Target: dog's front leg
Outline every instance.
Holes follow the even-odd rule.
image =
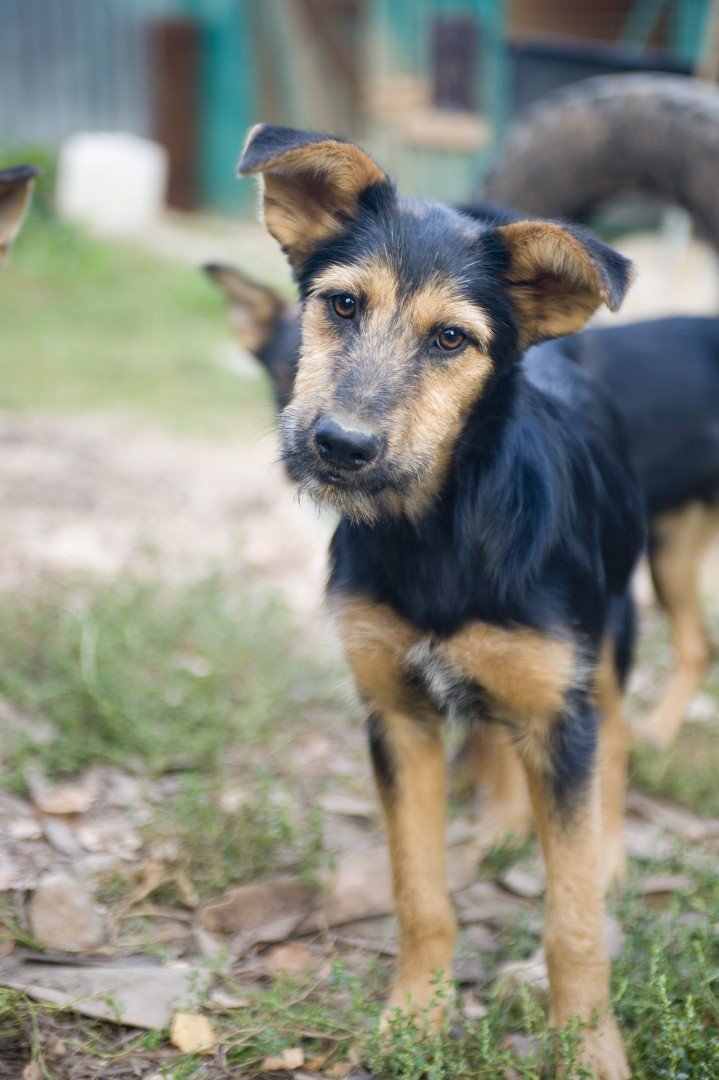
[[[583,1022],[596,1021],[596,1026],[585,1031],[579,1053],[580,1063],[593,1068],[600,1080],[626,1080],[630,1075],[622,1040],[611,1009],[609,981],[610,967],[604,940],[605,911],[602,878],[602,835],[600,783],[595,762],[588,763],[588,733],[594,723],[588,712],[585,716],[554,721],[554,729],[520,741],[539,837],[547,869],[547,917],[544,940],[551,994],[550,1024],[561,1029],[574,1014]]]
[[[368,722],[369,746],[387,830],[399,931],[399,957],[387,1013],[394,1008],[421,1010],[431,1004],[441,984],[450,980],[456,924],[446,886],[445,845],[445,762],[439,718],[424,714],[419,718],[390,711],[372,715]],[[442,1013],[441,1002],[433,1005],[432,1018],[436,1021]]]
[[[371,758],[386,824],[399,929],[399,958],[387,1012],[396,1007],[422,1009],[431,1003],[441,981],[450,981],[456,924],[447,890],[445,865],[446,767],[439,716],[415,680],[408,678],[406,658],[420,640],[420,634],[385,606],[354,598],[337,596],[332,599],[343,646],[357,689],[370,715],[367,726]],[[433,1008],[433,1019],[440,1019],[441,1007]]]

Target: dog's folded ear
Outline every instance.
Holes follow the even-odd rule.
[[[505,277],[520,333],[520,344],[523,349],[542,340],[558,337],[579,331],[602,302],[613,312],[619,308],[633,277],[633,263],[587,233],[572,226],[545,221],[518,221],[499,227],[497,233],[509,256]]]
[[[390,185],[387,176],[369,155],[353,144],[332,136],[282,127],[260,124],[251,129],[238,165],[239,175],[262,174],[264,219],[269,231],[281,244],[296,271],[309,254],[329,237],[345,228],[355,218],[363,194],[376,184]]]
[[[232,326],[241,345],[249,351],[255,353],[265,345],[271,336],[277,319],[286,306],[280,296],[272,289],[252,279],[234,267],[223,264],[211,263],[203,266],[204,272],[219,286],[229,303]]]
[[[253,279],[235,267],[218,263],[208,263],[201,268],[221,289],[232,306],[246,309],[257,319],[267,320],[276,316],[285,305],[281,297],[271,288]]]
[[[22,221],[29,206],[33,183],[39,172],[34,166],[22,165],[0,171],[0,266],[15,237],[19,231]]]

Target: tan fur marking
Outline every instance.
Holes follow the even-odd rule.
[[[311,292],[313,296],[330,291],[347,292],[364,299],[367,308],[371,311],[377,308],[389,307],[393,312],[398,303],[396,273],[383,259],[374,258],[362,263],[354,263],[350,265],[330,265],[314,278]]]
[[[247,171],[262,174],[262,194],[265,226],[287,251],[292,262],[297,265],[322,242],[343,228],[342,218],[354,212],[359,196],[371,184],[386,181],[386,176],[376,163],[356,145],[330,140],[301,146],[283,153],[273,160]],[[255,127],[248,136],[248,145],[256,133]]]
[[[466,750],[468,769],[483,801],[480,811],[480,828],[482,843],[490,847],[508,840],[523,841],[530,835],[533,827],[532,810],[524,770],[508,731],[495,725],[480,724],[470,733]]]
[[[408,693],[406,677],[406,657],[420,639],[420,634],[391,610],[388,606],[357,599],[343,597],[330,601],[346,658],[350,667],[358,692],[366,702],[370,711],[398,711],[408,706]]]
[[[440,970],[446,980],[451,979],[456,924],[446,887],[445,829],[446,819],[445,760],[438,719],[431,722],[397,713],[386,713],[380,719],[395,768],[391,791],[382,790],[382,799],[390,852],[399,932],[399,957],[388,1007],[425,1007],[436,993],[435,977]]]
[[[667,614],[677,655],[676,665],[653,713],[639,728],[640,734],[656,746],[669,747],[677,737],[687,710],[700,685],[709,663],[711,651],[709,639],[703,620],[699,590],[699,572],[701,560],[709,544],[719,529],[719,510],[696,502],[679,511],[663,515],[651,524],[657,543],[649,561],[659,602]]]
[[[593,1067],[603,1080],[625,1080],[630,1076],[620,1035],[611,1011],[609,987],[609,963],[604,942],[605,912],[601,886],[601,819],[598,774],[592,778],[583,807],[566,826],[553,810],[551,796],[546,789],[546,780],[529,766],[527,771],[530,793],[547,872],[547,910],[544,941],[551,990],[550,1024],[562,1028],[575,1013],[582,1021],[591,1021],[598,1010],[603,1012],[598,1028],[585,1032],[579,1054],[581,1064]]]
[[[562,712],[565,693],[576,682],[577,664],[574,648],[568,642],[546,636],[527,628],[506,629],[488,624],[473,624],[437,646],[437,653],[456,670],[465,676],[478,682],[515,715],[550,717]]]
[[[522,348],[547,338],[562,336],[579,330],[602,302],[614,310],[614,304],[590,256],[579,241],[562,227],[554,223],[523,221],[509,224],[498,229],[510,252],[509,282],[514,283],[511,292],[519,327]]]
[[[608,639],[604,645],[597,671],[594,700],[601,712],[599,731],[598,762],[600,773],[602,820],[602,880],[606,888],[623,877],[626,870],[626,858],[623,829],[628,773],[629,752],[627,731],[624,720],[621,689],[617,680],[617,674],[613,656],[614,643]]]
[[[614,643],[607,641],[603,648],[595,679],[594,702],[601,711],[598,758],[601,781],[603,832],[603,880],[606,887],[622,877],[625,870],[625,857],[623,831],[624,808],[627,782],[628,747],[621,695],[612,654]],[[467,760],[476,784],[485,788],[486,804],[482,817],[482,835],[489,831],[497,842],[511,835],[522,838],[531,830],[531,809],[523,770],[514,745],[505,731],[492,726],[479,726],[469,737]]]

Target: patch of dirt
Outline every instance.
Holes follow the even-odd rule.
[[[149,550],[157,552],[167,574],[188,577],[202,572],[209,562],[236,554],[258,580],[283,594],[295,614],[303,620],[318,617],[321,607],[327,544],[333,523],[310,506],[299,504],[277,461],[276,439],[272,433],[251,443],[184,437],[138,428],[104,417],[53,419],[5,414],[0,419],[0,590],[81,571],[107,578],[121,572]]]

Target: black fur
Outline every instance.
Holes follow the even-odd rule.
[[[665,512],[678,509],[694,499],[719,504],[719,319],[708,317],[671,317],[622,326],[591,329],[581,334],[544,344],[528,354],[526,364],[542,363],[559,354],[570,358],[596,378],[623,416],[629,434],[635,466],[643,488],[650,519]]]
[[[380,717],[374,714],[370,714],[367,719],[366,726],[368,745],[374,773],[378,785],[386,795],[391,793],[394,786],[395,776],[395,765],[391,750],[388,744]]]
[[[256,171],[285,153],[314,144],[328,141],[337,142],[347,142],[340,137],[317,132],[301,131],[278,125],[263,124],[252,130],[237,167],[238,174],[242,175]]]
[[[270,376],[277,409],[281,411],[291,400],[297,361],[300,349],[301,337],[299,319],[291,312],[281,308],[275,318],[271,333],[265,343],[256,351],[256,356],[268,372]],[[288,365],[287,356],[295,358],[293,365]]]

